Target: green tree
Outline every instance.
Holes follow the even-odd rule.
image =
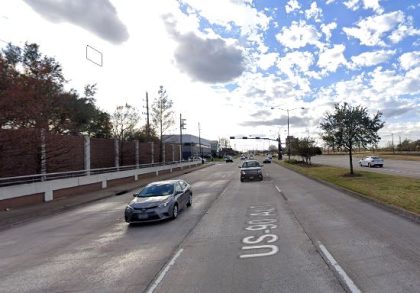
[[[140,128],[135,130],[134,132],[129,134],[127,138],[127,140],[137,140],[140,142],[147,142],[151,140],[157,142],[159,141],[159,139],[157,135],[156,130],[152,128],[150,130],[150,138],[149,138],[147,130],[147,125],[145,125]]]
[[[140,117],[136,108],[126,103],[124,106],[117,106],[114,112],[111,117],[112,131],[112,136],[117,139],[121,141],[125,140],[129,137],[132,136],[135,131],[135,128],[139,121]]]
[[[52,58],[45,56],[40,52],[38,44],[30,44],[26,43],[23,49],[9,44],[0,54],[0,113],[0,128],[14,129],[19,128],[42,128],[50,133],[61,134],[85,134],[97,137],[109,137],[110,133],[109,115],[96,108],[94,96],[96,91],[96,85],[86,85],[84,94],[81,98],[78,93],[73,89],[69,91],[64,90],[65,81],[60,64]]]
[[[163,160],[163,135],[169,128],[175,124],[174,115],[172,110],[173,104],[172,100],[168,97],[167,93],[163,86],[160,86],[158,92],[158,97],[154,101],[151,108],[152,123],[156,129],[160,139],[160,148],[159,161],[162,162]]]
[[[309,137],[305,137],[307,138],[299,139],[297,138],[293,140],[292,145],[292,154],[301,157],[303,162],[307,164],[311,164],[311,158],[314,156],[322,154],[322,152],[321,148],[320,148],[315,145],[315,141],[311,138]]]
[[[385,124],[381,121],[382,113],[378,111],[371,119],[365,107],[359,106],[353,107],[346,103],[342,104],[344,105],[336,104],[333,113],[326,113],[321,124],[321,129],[324,131],[323,136],[325,142],[330,146],[341,147],[346,150],[349,154],[350,174],[354,174],[353,169],[353,162],[352,157],[353,149],[358,146],[365,148],[369,145],[374,145],[378,143],[380,139],[378,132]]]

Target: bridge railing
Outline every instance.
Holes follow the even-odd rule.
[[[190,161],[183,160],[185,161],[174,161],[159,163],[153,163],[121,166],[117,167],[101,168],[87,170],[83,170],[60,172],[28,175],[11,177],[6,177],[0,178],[0,187],[38,182],[48,181],[67,178],[87,176],[108,173],[147,168],[159,166],[171,165],[184,162],[192,162]]]

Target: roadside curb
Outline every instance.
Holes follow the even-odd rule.
[[[420,215],[415,214],[398,207],[382,202],[373,198],[368,197],[362,194],[331,183],[317,178],[311,177],[305,174],[299,172],[293,169],[288,166],[280,164],[276,162],[276,164],[287,169],[303,176],[307,178],[327,186],[344,193],[353,197],[364,201],[382,209],[385,210],[409,220],[415,223],[420,224]]]
[[[73,197],[67,199],[72,202],[66,202],[66,199],[39,204],[33,207],[24,207],[19,209],[15,209],[11,211],[0,211],[0,231],[15,227],[25,223],[41,219],[45,217],[58,214],[101,200],[115,196],[121,195],[133,189],[144,186],[149,183],[154,181],[170,179],[214,165],[212,162],[207,164],[181,170],[171,173],[148,178],[143,182],[132,182],[128,184],[123,184],[112,187],[106,190],[102,190],[94,192],[85,193],[86,197],[85,198],[83,192]],[[32,215],[31,217],[24,216],[28,213]]]

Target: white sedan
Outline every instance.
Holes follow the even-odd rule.
[[[374,156],[368,156],[363,158],[359,161],[359,165],[362,167],[365,166],[370,167],[374,167],[376,166],[383,167],[384,163],[384,161],[382,158]]]

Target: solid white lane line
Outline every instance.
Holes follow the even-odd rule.
[[[361,292],[351,279],[333,257],[322,243],[318,241],[318,244],[319,248],[324,256],[333,267],[336,272],[337,272],[341,279],[345,284],[350,291],[350,292],[355,293],[361,293]]]
[[[169,270],[175,263],[176,259],[180,256],[184,249],[180,248],[178,251],[172,258],[169,263],[168,262],[162,271],[161,271],[159,275],[153,283],[151,287],[145,292],[150,293],[154,292],[154,291],[163,279]]]
[[[288,202],[288,199],[284,193],[282,191],[276,184],[275,187],[280,194],[286,202],[287,200]]]

